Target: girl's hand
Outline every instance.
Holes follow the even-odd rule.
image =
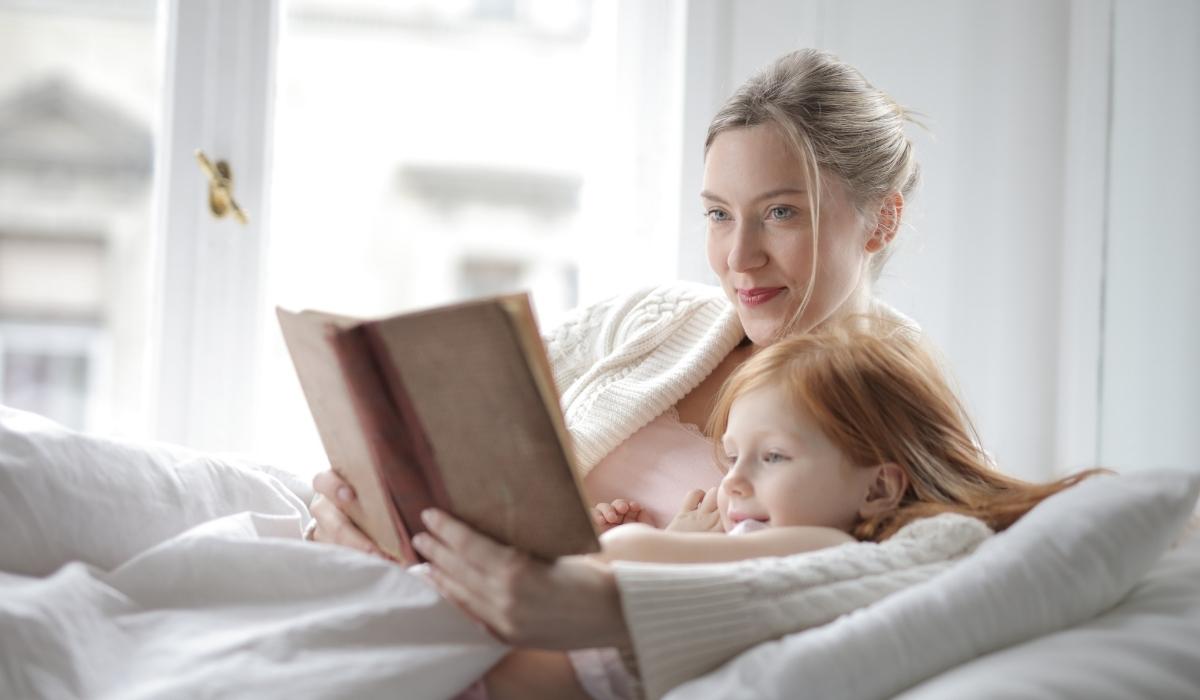
[[[586,556],[567,556],[552,562],[541,561],[497,543],[443,512],[430,509],[422,516],[428,531],[415,536],[413,545],[430,563],[430,577],[441,594],[483,625],[500,641],[514,646],[547,649],[568,649],[614,646],[628,647],[630,643],[614,575],[608,564]]]
[[[315,541],[341,545],[379,556],[384,556],[375,544],[354,523],[350,518],[350,514],[358,514],[359,505],[353,488],[332,470],[327,470],[316,475],[313,480],[313,486],[317,494],[310,505],[310,511],[317,524],[312,536]]]
[[[592,519],[599,532],[604,532],[624,523],[640,523],[654,526],[649,513],[643,510],[642,506],[635,501],[627,501],[623,499],[618,499],[608,503],[597,503],[592,510]]]
[[[670,531],[695,532],[724,532],[717,506],[716,486],[705,491],[697,489],[689,492],[685,498],[680,511],[664,529]]]

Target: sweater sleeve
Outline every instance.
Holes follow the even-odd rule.
[[[875,602],[891,593],[933,577],[970,552],[992,532],[981,521],[949,513],[913,523],[884,543],[855,543],[804,554],[713,565],[670,565],[618,562],[614,566],[626,618],[647,698],[659,698],[672,688],[705,673],[752,646],[800,630],[829,622],[841,615]]]

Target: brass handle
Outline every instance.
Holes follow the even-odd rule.
[[[249,222],[246,214],[233,198],[232,185],[232,175],[228,162],[219,159],[214,166],[201,149],[196,149],[195,156],[201,168],[209,179],[209,204],[211,212],[219,219],[231,211],[234,217],[243,225]]]

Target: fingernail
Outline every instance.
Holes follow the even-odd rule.
[[[435,519],[434,509],[426,509],[421,512],[420,516],[423,522],[428,526],[432,527]]]
[[[337,498],[341,501],[346,502],[352,500],[353,494],[350,488],[346,486],[341,486],[337,491]]]
[[[413,546],[418,549],[424,550],[428,542],[429,536],[423,533],[419,533],[413,537],[412,542]]]

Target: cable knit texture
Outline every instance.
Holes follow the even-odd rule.
[[[718,287],[682,282],[642,290],[577,310],[544,338],[572,441],[581,478],[620,443],[669,408],[707,377],[744,336],[735,312]]]
[[[657,699],[677,685],[712,670],[725,661],[759,643],[834,620],[840,616],[873,603],[894,592],[926,580],[948,569],[956,560],[970,553],[993,532],[981,521],[954,513],[912,522],[884,543],[859,542],[788,557],[756,559],[730,564],[700,565],[668,565],[616,562],[614,566],[646,696]]]

